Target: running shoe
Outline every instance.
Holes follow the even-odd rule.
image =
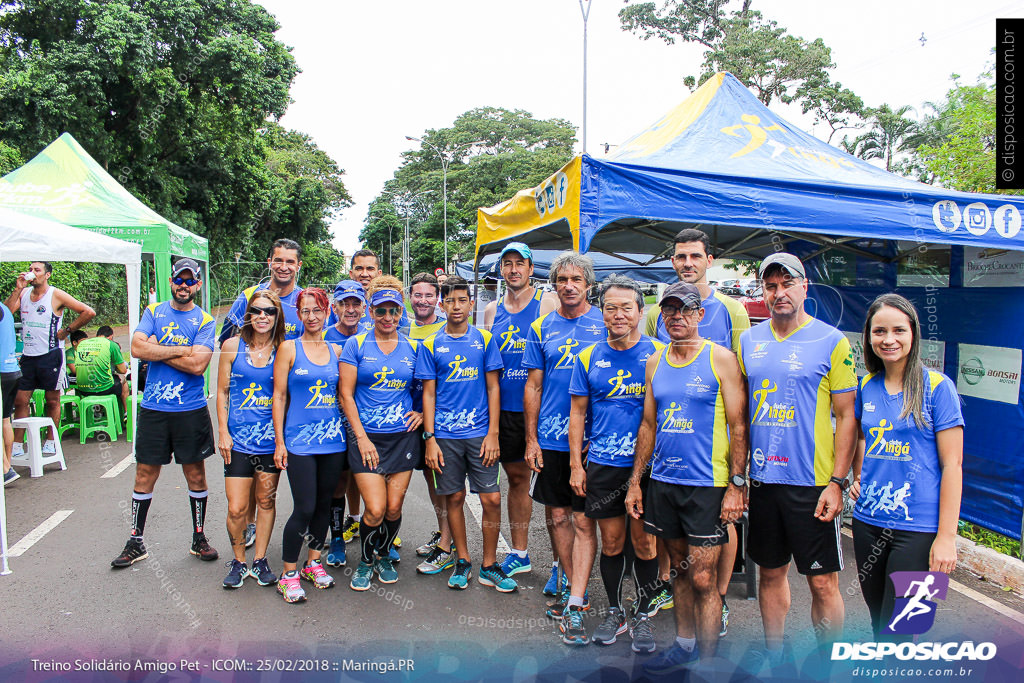
[[[142,541],[130,538],[119,556],[118,556],[111,562],[111,566],[115,568],[124,568],[148,557],[148,553]]]
[[[393,561],[389,558],[378,558],[374,564],[373,569],[378,575],[379,581],[384,584],[392,584],[398,581],[398,573],[393,565]]]
[[[277,575],[273,573],[266,558],[255,559],[249,571],[249,576],[255,578],[260,586],[266,586],[274,584],[278,581]]]
[[[478,578],[479,583],[485,586],[494,587],[498,592],[507,593],[516,591],[518,587],[517,581],[507,576],[500,566],[496,563],[489,566],[482,567],[479,573]]]
[[[463,590],[467,588],[472,572],[471,570],[472,566],[470,562],[459,558],[456,563],[453,571],[448,581],[449,588]]]
[[[566,609],[563,615],[559,626],[562,633],[562,642],[568,645],[586,645],[590,642],[584,626],[583,611],[580,607],[574,606]]]
[[[369,589],[372,581],[373,571],[373,566],[365,563],[361,561],[356,569],[350,582],[350,588],[356,591],[365,591]]]
[[[20,478],[20,476],[12,467],[4,474],[3,479],[3,484],[6,485]]]
[[[656,643],[650,621],[650,617],[645,614],[639,614],[633,621],[630,628],[630,633],[632,640],[631,648],[633,652],[640,653],[651,653],[655,651],[656,647]]]
[[[306,595],[300,584],[300,578],[298,572],[292,571],[283,574],[277,584],[278,591],[280,592],[287,603],[293,603],[305,601]]]
[[[388,556],[388,560],[394,563],[400,562],[401,558],[396,548],[393,544],[389,549]]]
[[[396,536],[393,542],[393,546],[396,548],[400,548],[402,545],[402,540],[400,537]]]
[[[255,542],[256,526],[254,522],[249,524],[248,523],[244,532],[244,539],[245,547],[248,548],[252,546]]]
[[[692,651],[687,651],[676,642],[669,649],[664,651],[643,665],[643,671],[647,674],[653,676],[661,676],[679,672],[689,665],[699,660],[699,648],[695,646]]]
[[[563,613],[568,604],[568,601],[571,594],[571,587],[567,585],[563,589],[561,593],[557,596],[555,601],[548,603],[547,615],[552,618],[558,619],[562,618]],[[589,590],[584,595],[584,603],[581,609],[588,612],[591,606],[589,599]]]
[[[56,454],[56,448],[54,440],[46,440],[43,444],[41,450],[42,455],[52,455]]]
[[[236,589],[242,587],[245,578],[248,574],[248,568],[246,564],[235,559],[233,559],[226,564],[230,569],[222,584],[225,589]]]
[[[350,516],[347,516],[344,522],[342,538],[347,543],[352,541],[359,533],[359,521],[354,519]]]
[[[340,537],[334,538],[333,536],[330,543],[329,551],[326,558],[326,564],[333,567],[343,567],[346,563],[346,553],[344,540]]]
[[[326,573],[320,560],[315,560],[304,565],[299,573],[301,578],[310,582],[318,589],[328,589],[334,587],[335,581],[331,576]]]
[[[416,555],[420,557],[428,557],[436,546],[441,537],[440,531],[434,531],[428,541],[416,549]]]
[[[616,642],[618,636],[626,632],[629,628],[627,619],[622,609],[617,607],[612,607],[604,620],[595,630],[592,638],[593,642],[603,645],[610,645]]]
[[[429,575],[436,574],[454,566],[456,561],[455,553],[451,551],[446,551],[436,546],[433,551],[426,558],[417,568],[417,572],[422,574]]]
[[[543,592],[544,595],[557,596],[560,592],[568,583],[568,579],[564,574],[560,574],[558,567],[552,567],[551,571],[551,575],[544,587]]]
[[[218,559],[219,555],[217,551],[210,545],[205,535],[200,535],[194,539],[189,552],[193,555],[197,556],[204,561],[213,561]]]
[[[529,573],[532,569],[531,561],[528,555],[524,558],[513,552],[505,556],[501,564],[502,571],[508,576],[512,576],[521,573]]]
[[[721,626],[719,636],[722,637],[727,635],[729,617],[730,611],[726,603],[723,602],[722,608],[721,619]]]
[[[652,618],[657,614],[659,610],[668,610],[672,609],[674,605],[674,601],[672,593],[666,588],[653,597],[645,616]],[[635,603],[638,608],[640,603]]]

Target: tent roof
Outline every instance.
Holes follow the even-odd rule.
[[[141,264],[141,249],[140,245],[43,219],[0,208],[0,261],[28,261],[37,260],[131,264]]]
[[[88,154],[70,134],[65,132],[26,164],[0,179],[0,206],[30,215],[140,243],[148,254],[166,252],[208,260],[208,241],[168,221],[131,194]]]

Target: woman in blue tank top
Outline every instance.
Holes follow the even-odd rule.
[[[322,330],[329,308],[327,293],[318,288],[306,288],[297,296],[297,310],[305,331],[297,339],[284,342],[279,349],[274,366],[273,420],[275,433],[275,464],[287,471],[294,504],[293,513],[285,525],[283,539],[283,571],[278,587],[286,602],[299,602],[306,598],[299,579],[305,579],[320,589],[332,588],[334,581],[323,568],[320,557],[326,538],[332,496],[345,463],[346,436],[337,399],[339,373],[338,358],[341,348],[324,340]],[[301,570],[297,569],[298,556],[308,531],[309,538],[307,560]]]
[[[889,574],[902,571],[951,573],[957,564],[956,539],[962,488],[963,421],[958,394],[950,378],[925,367],[921,361],[919,316],[911,302],[896,293],[880,295],[869,308],[863,334],[865,363],[869,374],[860,381],[854,410],[860,426],[850,498],[855,501],[853,533],[858,575],[876,638],[903,632],[899,623],[909,617],[906,609],[894,613],[896,595],[911,597],[907,590],[915,591],[909,607],[923,597],[934,580],[931,576],[917,585],[893,585],[899,580]]]
[[[274,438],[271,406],[273,394],[273,366],[275,353],[285,336],[284,318],[280,299],[271,291],[261,291],[248,304],[239,336],[226,340],[221,348],[217,382],[218,449],[224,461],[225,492],[228,500],[227,529],[234,556],[223,584],[225,588],[240,588],[246,576],[253,576],[261,586],[277,582],[277,577],[269,568],[266,553],[275,519],[275,503],[280,471],[273,462]],[[254,482],[256,503],[260,511],[254,539],[254,558],[251,570],[246,563],[245,531]]]

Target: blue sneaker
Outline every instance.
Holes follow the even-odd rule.
[[[345,543],[342,537],[331,538],[329,552],[326,558],[326,564],[333,567],[343,567],[346,563],[346,558]]]
[[[494,587],[498,592],[507,593],[512,592],[517,590],[518,586],[517,582],[513,579],[507,576],[500,566],[495,564],[486,567],[482,567],[478,576],[479,583],[485,586]]]
[[[452,574],[448,581],[449,588],[463,590],[467,588],[469,579],[471,578],[471,563],[462,559],[458,559],[456,563]]]
[[[504,559],[500,566],[505,575],[510,577],[516,574],[523,573],[527,573],[531,572],[532,568],[531,562],[528,553],[525,558],[521,557],[515,553],[509,553]]]
[[[387,559],[391,562],[400,562],[401,560],[400,556],[396,548],[393,544],[389,549],[388,557]]]
[[[384,584],[391,584],[397,582],[398,578],[398,572],[394,567],[390,558],[378,558],[374,564],[373,569],[378,575],[379,581]]]
[[[689,665],[699,660],[699,648],[695,646],[692,651],[686,651],[676,642],[668,649],[659,654],[643,665],[643,670],[646,674],[654,676],[661,676],[680,671]]]
[[[543,595],[557,596],[561,590],[565,588],[568,583],[568,579],[564,574],[560,575],[558,567],[552,567],[551,571],[551,575],[543,590]]]
[[[547,616],[556,619],[561,619],[565,610],[566,610],[571,593],[571,587],[566,585],[553,602],[548,603],[546,612]],[[580,610],[587,611],[592,607],[589,598],[589,591],[586,591],[583,599],[584,603]]]
[[[277,583],[278,579],[277,575],[270,569],[267,559],[265,558],[254,559],[253,563],[248,573],[251,577],[255,578],[260,586],[268,586]]]
[[[356,591],[365,591],[369,589],[371,584],[374,567],[361,561],[356,569],[350,582],[350,588]]]
[[[246,564],[234,559],[225,564],[231,569],[222,584],[225,589],[236,589],[242,587],[245,578],[248,574],[248,569]]]

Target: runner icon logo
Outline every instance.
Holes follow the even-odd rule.
[[[928,631],[934,623],[937,604],[936,600],[946,600],[949,583],[949,576],[941,572],[926,572],[905,571],[890,573],[889,577],[893,584],[896,596],[893,612],[883,634],[921,635]]]

